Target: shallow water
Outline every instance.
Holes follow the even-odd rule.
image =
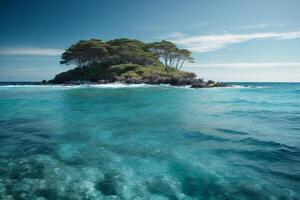
[[[245,87],[202,89],[179,88],[164,86],[133,85],[79,86],[72,87],[60,86],[0,86],[0,199],[34,199],[38,200],[51,199],[156,199],[160,200],[167,199],[200,199],[300,199],[300,84],[286,84],[241,83]]]

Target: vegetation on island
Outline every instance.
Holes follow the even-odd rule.
[[[174,43],[163,40],[159,42],[147,43],[133,39],[122,38],[107,41],[105,42],[99,39],[81,40],[67,48],[62,55],[60,63],[68,65],[76,65],[74,69],[56,75],[54,79],[49,81],[51,83],[58,83],[71,84],[91,82],[102,83],[118,82],[129,83],[137,83],[158,84],[162,83],[176,85],[191,85],[200,84],[205,85],[202,79],[197,79],[194,73],[182,71],[181,69],[185,62],[194,62],[190,51],[178,48]]]
[[[100,65],[109,66],[123,64],[136,64],[148,66],[152,65],[162,65],[162,59],[166,68],[175,68],[177,69],[182,67],[185,61],[193,62],[193,58],[191,56],[191,52],[185,49],[179,49],[174,43],[164,40],[160,42],[148,43],[144,43],[138,40],[122,38],[120,39],[116,39],[105,42],[98,39],[85,40],[81,40],[75,44],[71,45],[63,54],[62,57],[61,64],[74,64],[78,67],[88,67],[94,65]]]

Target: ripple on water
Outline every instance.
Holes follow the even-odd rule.
[[[255,200],[274,199],[299,199],[300,191],[300,152],[298,139],[299,119],[299,100],[287,91],[282,92],[280,88],[269,88],[198,90],[166,87],[118,88],[96,88],[92,86],[68,89],[57,88],[29,87],[10,88],[1,94],[0,102],[4,99],[7,104],[0,108],[1,117],[0,126],[0,199],[40,200],[59,199],[67,200],[154,199],[190,200],[235,199]],[[16,94],[18,99],[11,100]],[[263,100],[259,99],[263,95]]]

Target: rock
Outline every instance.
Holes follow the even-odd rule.
[[[199,82],[195,81],[191,86],[191,88],[204,88],[219,87],[228,87],[229,85],[225,83],[217,82],[213,82],[215,81],[209,80],[208,82],[204,82],[202,79],[200,82],[200,79]]]
[[[170,76],[170,74],[159,74],[155,73],[144,75],[145,74],[142,75],[133,71],[129,74],[128,72],[122,74],[118,76],[112,76],[111,78],[105,79],[101,79],[95,82],[87,81],[83,80],[69,81],[64,84],[68,85],[72,85],[91,84],[104,84],[111,83],[134,84],[149,84],[154,85],[165,84],[169,84],[173,86],[191,86],[191,88],[198,88],[221,87],[225,87],[229,85],[222,83],[217,82],[210,80],[204,83],[203,79],[197,79],[195,74],[192,73],[183,75],[179,74],[174,74]],[[46,83],[50,83],[52,82],[48,82]],[[45,83],[45,81],[42,82]]]
[[[226,83],[218,82],[216,83],[216,87],[228,87],[230,86]]]
[[[93,82],[89,81],[81,80],[78,80],[74,81],[69,81],[64,84],[67,85],[76,85],[89,84],[93,84]]]
[[[170,78],[168,78],[160,77],[158,81],[159,81],[159,84],[169,84],[170,80]]]
[[[195,79],[192,81],[191,88],[201,88],[206,87],[206,83],[202,80],[204,79]]]
[[[209,80],[206,84],[208,85],[212,85],[216,84],[215,81]]]
[[[103,79],[101,80],[100,80],[96,83],[99,84],[106,84],[111,82],[108,80]]]
[[[178,86],[179,84],[179,79],[175,77],[173,77],[170,79],[170,83],[169,84],[174,86]]]
[[[143,80],[139,79],[133,79],[132,82],[134,84],[143,84]]]
[[[191,86],[191,88],[206,88],[207,86],[205,82],[201,82],[203,83],[193,83]]]
[[[48,83],[47,82],[46,80],[42,80],[41,83],[42,84],[44,85]]]

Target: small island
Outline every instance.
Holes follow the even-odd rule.
[[[41,82],[47,84],[67,84],[71,85],[78,84],[105,84],[109,83],[144,84],[169,84],[173,86],[189,86],[193,88],[222,87],[228,86],[226,84],[209,80],[206,82],[202,79],[197,77],[195,73],[188,72],[181,70],[185,62],[194,62],[190,52],[186,49],[180,49],[172,42],[163,40],[159,42],[147,43],[133,39],[121,38],[112,40],[105,42],[99,39],[81,40],[67,48],[63,54],[60,63],[68,65],[72,64],[77,67],[71,70],[57,74],[53,80]]]

